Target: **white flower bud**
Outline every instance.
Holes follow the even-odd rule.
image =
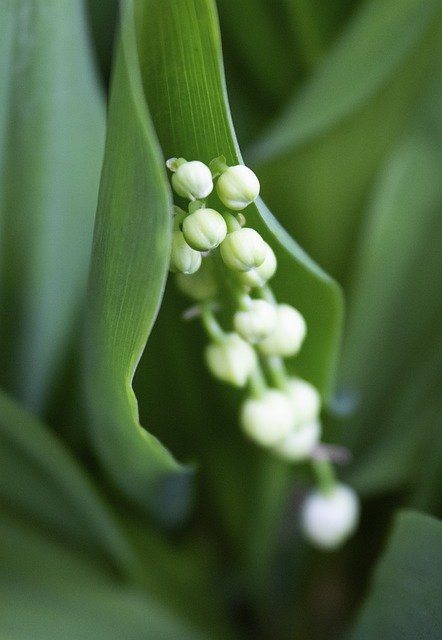
[[[217,192],[220,199],[224,205],[233,210],[242,210],[258,197],[260,189],[260,184],[254,172],[244,165],[237,165],[228,168],[222,173],[217,182],[216,187]]]
[[[172,184],[176,193],[181,196],[190,200],[205,199],[213,190],[213,183],[211,171],[205,164],[199,161],[191,161],[180,164],[172,176]]]
[[[247,271],[259,266],[264,262],[267,251],[267,246],[260,234],[253,229],[249,228],[241,228],[228,234],[220,246],[220,250],[222,258],[227,267],[236,271]]]
[[[206,301],[215,297],[218,292],[218,284],[211,261],[203,259],[199,270],[192,274],[177,273],[175,280],[178,289],[185,295],[199,302]]]
[[[315,387],[306,381],[300,378],[290,378],[287,382],[287,393],[292,403],[296,413],[298,426],[316,421],[319,415],[321,403],[321,399],[319,393]]]
[[[332,490],[330,494],[325,494],[319,491],[314,491],[308,495],[302,507],[301,514],[301,526],[306,538],[315,545],[323,549],[332,550],[341,545],[355,530],[358,522],[359,512],[359,501],[355,491],[346,485],[337,484]]]
[[[285,304],[279,304],[276,309],[277,313],[277,318],[275,331],[271,335],[260,342],[259,347],[261,352],[265,355],[278,355],[284,357],[295,355],[300,349],[306,334],[306,324],[304,318],[296,309],[289,305]]]
[[[201,264],[201,254],[193,249],[187,244],[181,231],[176,230],[173,234],[172,239],[170,266],[171,271],[178,271],[185,274],[193,274],[198,270]]]
[[[287,437],[294,427],[295,421],[295,415],[290,402],[285,394],[277,390],[269,389],[261,398],[250,398],[245,401],[241,409],[240,420],[243,428],[249,437],[262,446],[273,446],[277,444]]]
[[[246,272],[238,272],[237,277],[240,281],[243,284],[250,287],[263,287],[269,279],[273,277],[277,267],[277,262],[276,257],[271,247],[266,242],[266,247],[267,249],[264,261],[261,265]]]
[[[321,433],[321,427],[319,421],[314,421],[309,423],[305,423],[299,426],[289,434],[287,438],[278,445],[275,450],[280,456],[290,461],[300,461],[308,458],[319,441]]]
[[[215,343],[211,344],[206,348],[205,355],[207,365],[212,374],[219,379],[238,387],[243,387],[246,383],[250,375],[257,365],[257,357],[253,348],[239,336],[235,333],[228,333],[221,343]]]
[[[218,246],[224,239],[227,233],[227,225],[222,215],[213,209],[207,208],[201,208],[192,213],[185,218],[182,225],[183,233],[187,243],[194,249],[200,251],[208,251]]]
[[[241,311],[237,311],[234,316],[234,326],[236,331],[245,339],[252,343],[258,342],[272,333],[276,325],[276,310],[274,305],[264,300],[251,300],[249,309]]]

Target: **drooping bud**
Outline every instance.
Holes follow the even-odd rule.
[[[342,544],[355,530],[358,522],[359,512],[359,501],[357,495],[348,485],[338,484],[327,494],[317,491],[311,492],[304,501],[301,511],[301,526],[306,538],[315,545],[326,550],[333,550]]]
[[[287,382],[287,387],[286,391],[292,403],[296,413],[298,425],[302,425],[316,421],[319,415],[321,403],[321,399],[319,393],[315,387],[306,381],[300,378],[290,378]]]
[[[237,271],[244,272],[262,265],[265,259],[267,251],[267,246],[260,234],[253,229],[249,228],[241,228],[228,234],[220,246],[220,252],[225,265],[230,269]]]
[[[290,402],[285,394],[277,390],[271,389],[265,392],[261,398],[250,398],[245,401],[241,409],[240,420],[243,428],[249,437],[262,446],[275,446],[287,437],[294,427],[295,421],[295,415]]]
[[[257,366],[257,357],[253,348],[236,333],[226,334],[223,342],[210,344],[206,349],[205,354],[206,362],[209,369],[214,376],[223,381],[238,387],[243,387],[246,383],[250,375]]]
[[[252,343],[256,343],[269,335],[274,331],[276,324],[276,310],[274,305],[264,300],[250,300],[249,308],[246,310],[237,311],[234,316],[234,325],[235,329],[243,338]]]
[[[191,162],[182,161],[178,161],[175,166],[172,161],[167,162],[168,167],[175,171],[172,176],[172,184],[174,189],[177,194],[190,200],[197,200],[206,198],[213,191],[213,183],[211,171],[205,164],[196,160]]]
[[[283,357],[294,356],[300,349],[306,334],[306,324],[304,318],[296,309],[289,305],[285,304],[279,304],[276,309],[277,313],[277,318],[275,331],[271,335],[260,342],[259,347],[261,352],[265,355],[278,355]]]
[[[224,239],[227,233],[227,225],[222,215],[213,209],[207,208],[201,208],[192,213],[185,218],[182,225],[183,233],[187,243],[194,249],[200,251],[208,251],[218,246]]]
[[[309,457],[319,441],[321,433],[321,427],[319,421],[315,421],[302,424],[290,433],[287,438],[280,443],[275,450],[279,455],[287,460],[297,462],[305,459]]]
[[[207,259],[203,259],[199,270],[195,273],[187,275],[182,273],[177,273],[175,279],[178,289],[184,294],[198,302],[203,302],[214,298],[218,292],[218,284],[211,261]]]
[[[217,181],[216,188],[218,195],[224,205],[233,210],[242,210],[258,197],[260,189],[260,184],[258,179],[252,170],[243,165],[237,165],[228,168],[221,174]]]
[[[172,242],[170,264],[170,270],[180,272],[184,274],[193,274],[200,268],[202,257],[201,259],[201,254],[190,247],[185,240],[182,232],[178,230],[173,233]]]
[[[277,263],[276,257],[271,247],[266,242],[266,247],[267,249],[264,261],[261,265],[246,272],[238,272],[237,277],[242,284],[251,287],[263,287],[267,282],[276,273]]]

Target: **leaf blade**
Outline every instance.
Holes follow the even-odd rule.
[[[442,619],[438,599],[442,586],[441,578],[442,558],[442,523],[434,518],[415,512],[402,511],[398,516],[388,546],[376,569],[370,593],[350,636],[350,640],[368,640],[375,637],[384,637],[392,640],[421,638],[438,639],[442,631]]]

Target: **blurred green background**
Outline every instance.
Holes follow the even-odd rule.
[[[442,286],[442,4],[437,0],[336,0],[242,0],[129,0],[121,4],[121,35],[116,1],[3,0],[0,24],[0,141],[1,147],[0,250],[0,640],[51,640],[247,638],[284,640],[441,638],[442,619],[436,603],[442,586],[442,430]],[[353,461],[337,471],[362,497],[362,520],[356,536],[340,551],[329,555],[309,548],[298,532],[298,507],[312,480],[308,468],[290,469],[247,442],[236,427],[240,395],[209,379],[202,362],[203,337],[197,325],[180,320],[186,301],[167,280],[171,195],[163,159],[176,154],[207,161],[223,152],[232,164],[242,158],[260,176],[262,201],[250,214],[256,227],[276,246],[280,267],[274,286],[279,297],[302,309],[311,331],[295,370],[319,386],[328,400],[324,412],[325,440],[349,447]]]

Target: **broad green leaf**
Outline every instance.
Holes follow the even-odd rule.
[[[442,34],[442,14],[438,2],[412,2],[398,3],[394,1],[370,2],[350,24],[317,71],[296,96],[287,114],[279,120],[281,135],[270,132],[257,142],[264,151],[259,155],[252,150],[245,155],[256,161],[262,184],[262,194],[267,203],[290,233],[294,235],[311,256],[345,285],[350,281],[356,241],[362,212],[380,164],[409,124],[434,72],[434,60],[439,59]],[[377,59],[377,50],[387,52],[381,60]]]
[[[268,568],[268,558],[273,555],[275,526],[291,478],[286,464],[271,460],[275,468],[271,474],[267,469],[268,459],[240,433],[238,422],[239,394],[211,380],[205,369],[202,356],[204,340],[201,329],[183,324],[180,316],[186,305],[171,283],[144,358],[137,386],[145,419],[155,417],[155,429],[160,430],[161,438],[183,457],[194,459],[202,466],[199,513],[204,513],[208,523],[203,525],[203,536],[213,536],[213,531],[221,532],[211,543],[225,552],[224,543],[238,563],[238,574],[247,566],[243,578],[251,589],[264,591],[268,588],[259,564]],[[181,156],[206,162],[222,153],[230,165],[242,162],[232,125],[225,91],[218,26],[214,3],[207,0],[169,0],[165,3],[137,2],[137,29],[141,69],[146,97],[164,157]],[[309,333],[301,356],[290,366],[315,383],[326,397],[332,386],[340,333],[342,306],[340,291],[336,284],[314,264],[280,226],[260,199],[245,211],[251,226],[256,227],[275,249],[279,263],[278,273],[272,284],[279,299],[295,304],[306,317]],[[250,535],[257,539],[262,526],[262,551],[256,556],[257,545],[249,549]],[[273,509],[262,496],[271,496],[274,487]]]
[[[171,227],[170,222],[171,200],[161,156],[143,93],[135,35],[132,5],[129,1],[123,16],[120,41],[112,84],[105,155],[94,238],[88,302],[88,316],[85,346],[85,387],[92,426],[92,437],[98,458],[110,479],[141,508],[156,512],[157,516],[167,520],[185,509],[186,473],[156,439],[139,425],[136,399],[131,386],[133,375],[159,307],[168,267]]]
[[[48,531],[53,539],[68,542],[71,547],[89,554],[97,559],[103,559],[126,572],[132,568],[133,560],[130,549],[108,508],[84,471],[62,444],[46,427],[38,422],[1,392],[0,397],[0,504],[6,509],[44,531]]]
[[[141,68],[147,100],[158,137],[165,157],[181,156],[206,162],[221,154],[225,156],[228,164],[237,164],[241,159],[230,117],[222,70],[220,41],[214,4],[207,0],[188,0],[178,2],[171,0],[167,11],[155,3],[139,3],[139,43]],[[306,317],[309,329],[309,335],[301,355],[296,364],[302,374],[313,381],[326,395],[331,387],[340,332],[342,305],[339,288],[331,279],[316,266],[278,224],[261,200],[247,208],[246,214],[252,226],[256,227],[276,249],[279,261],[279,278],[275,278],[275,290],[280,297],[296,305]]]
[[[203,0],[170,3],[166,6],[148,2],[135,2],[136,42],[134,34],[132,3],[128,3],[112,89],[107,142],[94,243],[90,285],[86,367],[87,387],[96,449],[106,471],[138,504],[145,505],[155,497],[157,505],[167,502],[166,511],[173,513],[173,488],[167,499],[158,489],[157,478],[178,472],[177,465],[157,441],[139,426],[135,398],[130,386],[133,374],[159,307],[167,270],[171,199],[166,173],[149,117],[150,112],[164,158],[177,154],[206,161],[223,153],[232,165],[241,160],[229,116],[222,72],[219,35],[214,4]],[[274,285],[278,295],[295,304],[307,318],[309,334],[299,366],[300,371],[327,393],[332,383],[340,332],[341,302],[339,289],[278,226],[263,204],[249,208],[251,221],[277,248],[281,275]],[[174,367],[162,358],[160,362],[150,362],[150,367]],[[155,425],[147,424],[147,428],[155,432]]]
[[[41,410],[66,356],[84,296],[104,137],[104,110],[92,64],[82,3],[65,0],[8,0],[2,3],[2,17],[0,25],[0,192],[0,349],[2,356],[0,383],[30,407]]]
[[[375,570],[370,591],[356,624],[350,636],[350,640],[372,640],[376,638],[384,638],[390,640],[415,640],[419,638],[427,640],[438,640],[442,634],[442,614],[440,606],[440,596],[442,589],[442,524],[439,520],[411,511],[402,511],[398,516],[386,550]]]
[[[0,612],[1,626],[0,637],[10,640],[55,640],[61,637],[67,640],[120,640],[124,638],[128,640],[201,640],[206,636],[197,631],[184,617],[177,614],[147,591],[117,581],[114,576],[99,569],[94,562],[87,562],[69,552],[53,541],[49,541],[19,525],[14,520],[1,518],[0,529],[2,544],[0,548]]]

